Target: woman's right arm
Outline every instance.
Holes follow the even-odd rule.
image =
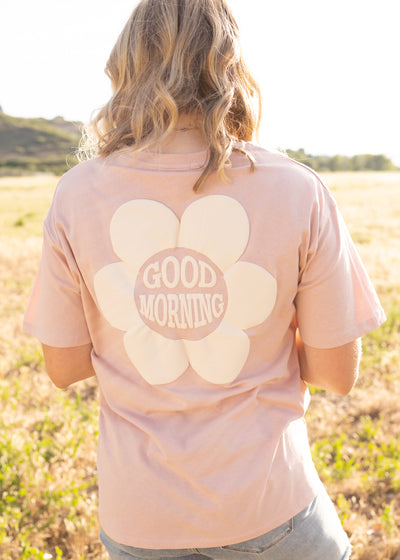
[[[316,348],[306,345],[302,340],[298,329],[296,332],[296,342],[300,366],[301,378],[306,382],[312,385],[339,395],[347,395],[353,387],[357,379],[361,354],[361,339],[359,338],[342,346],[324,349]]]

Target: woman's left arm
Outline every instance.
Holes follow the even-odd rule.
[[[93,368],[91,359],[92,343],[79,346],[63,348],[50,346],[42,344],[43,353],[46,370],[50,378],[57,387],[63,389],[76,382],[87,378],[95,376],[95,372]]]

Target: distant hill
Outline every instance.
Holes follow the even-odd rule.
[[[15,117],[0,113],[0,175],[13,175],[25,173],[44,172],[50,172],[60,175],[78,162],[74,155],[79,143],[82,124],[78,122],[69,122],[60,117],[49,120],[41,118],[25,118]]]
[[[77,159],[75,155],[81,135],[82,123],[66,121],[63,117],[57,117],[51,120],[40,118],[24,118],[9,116],[2,112],[0,107],[0,175],[13,175],[30,174],[38,172],[51,172],[59,176],[77,163]],[[339,155],[329,156],[308,154],[302,149],[294,150],[286,149],[287,155],[319,172],[330,171],[390,171],[399,170],[386,155],[361,154],[350,157]]]

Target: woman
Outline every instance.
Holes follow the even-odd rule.
[[[266,560],[301,558],[340,560],[350,558],[350,544],[312,464],[304,420],[309,397],[305,382],[343,395],[348,393],[356,380],[360,354],[359,337],[380,325],[385,317],[330,193],[313,172],[281,154],[271,153],[251,143],[259,122],[259,92],[241,57],[237,26],[225,0],[141,0],[121,34],[106,65],[114,93],[92,124],[95,157],[73,168],[61,179],[45,224],[42,262],[25,318],[25,329],[42,341],[47,372],[59,388],[96,374],[100,391],[100,431],[98,451],[99,504],[102,538],[111,558],[179,558],[197,556],[222,559],[260,557]]]

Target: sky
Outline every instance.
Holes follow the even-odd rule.
[[[384,153],[400,166],[400,82],[399,71],[400,37],[398,30],[400,2],[396,0],[229,0],[241,31],[243,54],[261,88],[263,100],[263,115],[260,142],[269,148],[303,149],[311,154],[329,154]],[[131,0],[0,0],[0,104],[4,112],[13,116],[53,118],[60,115],[67,119],[88,122],[92,113],[108,100],[111,89],[103,67],[123,25],[138,2]]]

